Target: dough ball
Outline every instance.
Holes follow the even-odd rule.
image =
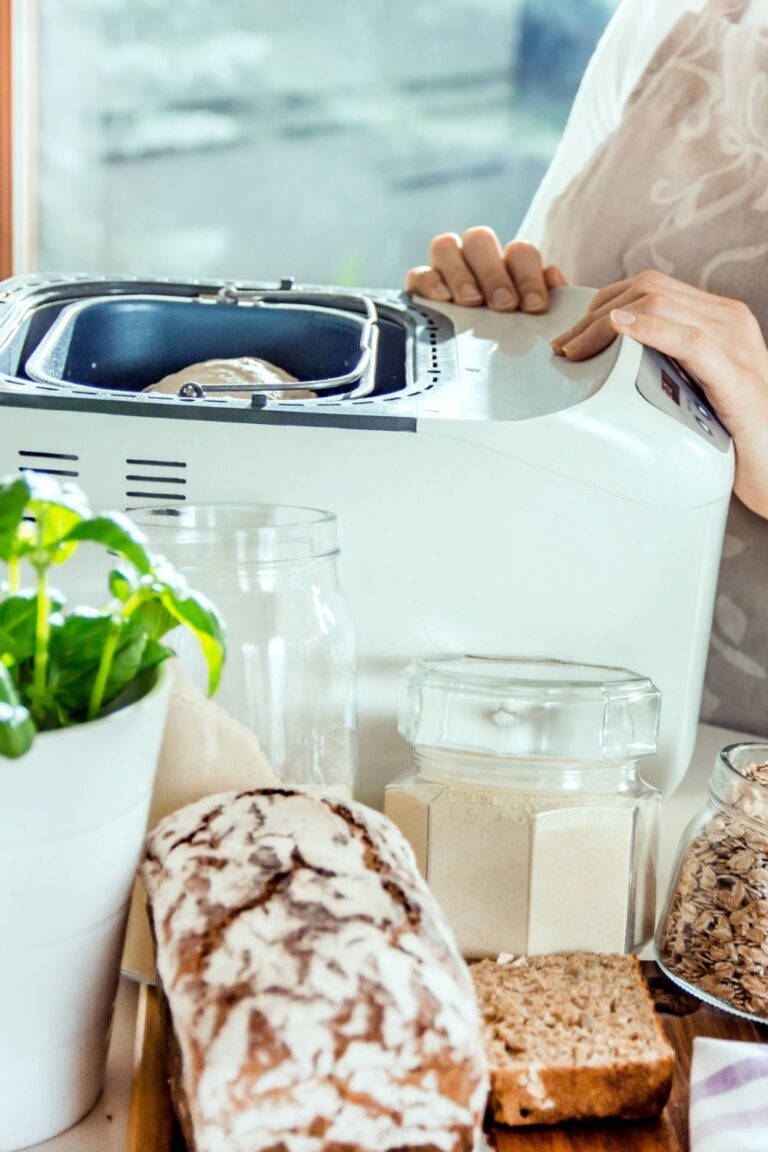
[[[270,389],[264,394],[273,399],[303,399],[314,398],[316,394],[308,389],[281,391],[279,385],[286,382],[297,382],[297,378],[285,370],[266,360],[254,357],[212,359],[192,364],[178,371],[165,376],[159,381],[147,387],[144,391],[176,395],[185,383],[194,382],[204,386],[233,384],[250,385],[260,390],[266,386]],[[233,391],[212,393],[213,398],[226,397],[248,400],[251,393]]]

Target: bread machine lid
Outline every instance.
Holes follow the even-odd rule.
[[[502,421],[518,421],[551,414],[570,408],[594,396],[600,389],[614,368],[618,354],[619,341],[615,341],[600,354],[582,362],[572,362],[553,353],[551,341],[576,323],[584,313],[593,295],[590,289],[570,288],[551,293],[549,310],[545,314],[505,313],[430,303],[430,307],[446,316],[455,329],[458,378],[453,386],[442,388],[429,407],[436,415]]]

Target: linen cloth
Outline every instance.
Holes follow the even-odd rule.
[[[691,1075],[689,1119],[691,1152],[766,1152],[768,1148],[768,1045],[697,1037],[694,1041]]]

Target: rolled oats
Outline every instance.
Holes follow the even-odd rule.
[[[718,765],[712,778],[712,793],[725,802],[709,807],[705,821],[686,846],[657,937],[659,960],[672,976],[722,1002],[724,1006],[768,1020],[768,763],[751,763],[735,768],[743,780],[734,779],[734,764],[728,764],[729,774],[722,777],[722,797],[718,785]]]

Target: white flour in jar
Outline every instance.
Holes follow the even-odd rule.
[[[452,926],[462,953],[469,959],[507,952],[516,954],[575,950],[624,951],[631,936],[630,901],[636,810],[630,799],[614,795],[511,791],[507,788],[414,780],[407,787],[388,789],[384,808],[412,844],[420,867]]]

